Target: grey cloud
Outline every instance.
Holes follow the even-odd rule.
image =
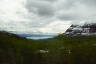
[[[27,6],[26,6],[30,13],[33,13],[39,15],[39,17],[43,17],[41,16],[46,17],[55,17],[55,14],[57,16],[59,15],[55,12],[58,12],[60,10],[65,10],[63,11],[68,10],[69,10],[73,8],[74,6],[74,0],[63,0],[65,1],[59,0],[61,1],[57,0],[59,1],[55,0],[51,0],[52,1],[55,1],[56,4],[54,6],[54,3],[47,2],[45,1],[50,1],[50,0],[40,0],[42,1],[38,0],[35,0],[31,1],[33,0],[28,0],[27,2]],[[66,18],[63,14],[64,17],[63,18],[62,15],[61,14],[60,18],[57,18],[60,19],[62,18],[63,19],[64,18],[65,20],[68,19],[69,19],[67,14],[66,16],[67,16]],[[72,18],[70,17],[72,16],[69,16],[71,21],[71,19],[73,19],[76,19],[72,17]],[[58,2],[59,2],[59,3],[58,4]]]
[[[51,3],[43,1],[34,1],[28,0],[27,3],[26,7],[29,11],[30,13],[34,13],[40,16],[42,16],[49,17],[54,16],[55,10],[54,12],[54,8]]]
[[[34,1],[30,0],[27,0],[27,9],[28,9],[30,13],[34,13],[35,14],[39,16],[37,17],[55,17],[61,20],[81,20],[82,18],[82,21],[85,17],[85,20],[87,16],[91,16],[91,17],[96,14],[95,12],[96,10],[95,8],[96,6],[95,2],[96,4],[96,0],[32,0]],[[64,11],[60,14],[58,14],[59,11],[63,10],[61,11]],[[53,3],[51,2],[55,2],[55,4]]]
[[[63,0],[65,1],[61,1],[57,7],[63,9],[63,10],[67,10],[72,8],[76,5],[74,5],[75,1],[73,0]],[[57,3],[58,5],[58,2]]]
[[[39,8],[37,13],[41,16],[53,16],[54,14],[54,10],[52,9],[49,8],[51,7],[46,7],[42,8]]]
[[[80,19],[80,17],[79,19],[77,15],[73,15],[69,14],[70,15],[66,14],[68,15],[65,14],[63,15],[57,16],[57,18],[59,18],[61,20],[71,20],[71,21]]]
[[[30,14],[33,13],[36,15],[38,15],[38,17],[55,17],[61,20],[81,20],[82,18],[86,18],[86,16],[93,16],[91,15],[96,14],[95,11],[96,11],[95,6],[95,4],[96,0],[27,0],[26,8],[27,8]],[[58,14],[59,11],[63,10],[61,11],[64,11],[60,14]],[[94,7],[90,6],[94,4]],[[51,3],[54,2],[56,3]]]
[[[52,2],[56,2],[58,0],[39,0],[41,1],[45,1]]]
[[[80,0],[81,3],[87,4],[92,6],[95,5],[96,7],[96,0]]]
[[[61,20],[62,22],[65,21],[65,22],[69,20],[73,22],[74,23],[78,23],[82,21],[85,21],[90,22],[86,20],[90,18],[90,17],[94,17],[96,14],[95,10],[96,11],[95,7],[96,7],[95,3],[96,1],[94,0],[27,0],[27,2],[26,7],[29,12],[29,15],[30,13],[33,17],[35,14],[35,19],[30,17],[30,18],[32,21],[33,22],[29,24],[33,24],[28,26],[30,27],[39,28],[40,26],[40,28],[45,26],[50,23],[53,22],[52,17],[55,21],[57,20]],[[90,19],[93,20],[93,19],[94,18]]]
[[[79,20],[87,20],[89,15],[89,17],[94,17],[95,14],[96,16],[96,11],[95,13],[96,9],[96,3],[95,5],[96,1],[96,0],[67,0],[65,4],[61,4],[60,6],[62,6],[61,9],[63,12],[61,14],[57,15],[57,19],[58,18],[62,20],[72,20],[70,21]],[[63,2],[62,1],[62,3],[63,3]],[[93,7],[93,5],[94,5],[94,6]],[[69,11],[70,11],[70,12],[69,13]],[[91,20],[92,20],[92,19],[91,18]]]
[[[78,1],[72,0],[67,0],[59,2],[62,4],[59,4],[58,9],[57,16],[55,17],[61,20],[71,20],[72,21],[80,19],[78,20],[80,20],[81,17],[79,15],[77,11],[79,11],[75,9],[78,8],[75,6],[78,6],[74,4]],[[63,5],[63,3],[64,3],[64,4]],[[80,17],[80,18],[79,18],[79,17]]]

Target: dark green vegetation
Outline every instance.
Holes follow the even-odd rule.
[[[79,37],[74,37],[66,36],[62,34],[58,36],[51,39],[41,40],[30,40],[23,38],[20,37],[14,34],[12,34],[5,32],[0,32],[0,64],[96,64],[96,38],[95,36]]]

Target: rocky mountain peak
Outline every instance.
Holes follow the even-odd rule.
[[[91,24],[78,25],[73,25],[73,24],[67,29],[65,33],[66,35],[77,36],[79,35],[84,36],[96,35],[96,23],[89,23]]]

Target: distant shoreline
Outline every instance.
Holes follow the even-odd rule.
[[[19,36],[24,37],[28,39],[44,39],[51,38],[57,35],[55,34],[19,34]]]

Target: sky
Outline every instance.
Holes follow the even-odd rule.
[[[26,33],[30,34],[31,33],[64,33],[68,27],[70,27],[71,24],[82,24],[86,22],[96,22],[96,0],[0,0],[0,30],[8,31],[11,32],[24,34]]]

